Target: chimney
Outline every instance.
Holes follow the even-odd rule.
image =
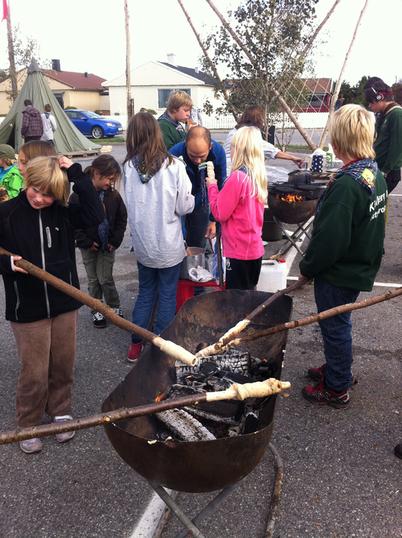
[[[167,55],[167,63],[168,63],[175,66],[177,65],[176,62],[176,55],[174,53],[170,53],[168,54]]]
[[[197,65],[194,70],[196,74],[197,73],[198,75],[199,71],[199,67]]]
[[[88,78],[89,75],[88,72],[84,72],[84,77],[87,78]]]
[[[51,60],[52,64],[52,70],[59,71],[61,71],[60,60],[58,59],[53,59]]]

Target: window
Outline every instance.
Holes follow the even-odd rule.
[[[163,89],[158,89],[158,108],[162,109],[166,107],[169,96],[171,92],[176,91],[183,91],[190,95],[191,97],[191,89],[187,88],[165,88]]]

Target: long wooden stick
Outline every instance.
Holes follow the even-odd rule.
[[[136,334],[144,340],[149,342],[156,346],[163,352],[177,360],[189,365],[195,365],[197,361],[196,357],[191,353],[182,347],[175,343],[164,339],[150,331],[139,326],[121,317],[115,313],[113,309],[106,305],[101,301],[80,290],[38,267],[27,260],[22,259],[14,262],[16,266],[20,267],[26,271],[31,275],[49,284],[65,294],[86,305],[95,311],[99,311],[115,325],[123,329]],[[0,255],[5,255],[12,256],[14,255],[0,247]]]
[[[205,0],[221,21],[224,27],[243,51],[253,66],[257,68],[258,64],[256,59],[245,46],[237,34],[232,28],[229,23],[215,5],[212,0]],[[316,149],[317,146],[310,137],[305,129],[301,125],[289,106],[285,100],[275,88],[272,88],[272,90],[278,100],[301,135],[312,150]]]
[[[368,0],[365,0],[365,2],[358,18],[350,44],[344,59],[344,61],[335,86],[334,92],[331,98],[328,117],[325,127],[320,138],[319,147],[322,148],[325,143],[330,122],[332,118],[335,109],[335,105],[338,98],[342,82],[343,82],[343,76],[351,51],[353,47],[358,30],[363,16],[368,4]]]
[[[236,122],[238,121],[238,116],[236,112],[230,103],[229,95],[225,87],[223,82],[220,77],[215,65],[211,59],[205,46],[191,19],[189,14],[183,4],[182,0],[177,0],[192,30],[196,38],[205,58],[214,74],[215,77],[218,82],[219,89],[221,90],[225,100]]]
[[[197,358],[201,358],[221,353],[225,349],[227,349],[229,342],[236,339],[240,333],[246,329],[254,318],[260,314],[282,296],[295,290],[301,287],[306,283],[302,280],[298,280],[286,288],[278,291],[257,307],[244,318],[231,328],[215,343],[210,345],[199,351],[196,355]]]
[[[97,414],[84,418],[67,421],[63,423],[54,423],[15,430],[0,433],[0,445],[13,443],[32,438],[49,436],[65,432],[79,430],[98,426],[111,424],[126,419],[157,413],[171,409],[195,405],[204,402],[211,402],[225,400],[243,400],[249,398],[263,398],[286,391],[291,387],[291,383],[271,378],[261,382],[238,384],[234,384],[226,390],[222,391],[210,392],[167,400],[157,403],[152,403],[131,408],[121,408],[107,413]]]
[[[402,295],[402,287],[393,290],[389,290],[383,294],[372,297],[356,303],[349,303],[308,316],[307,317],[277,325],[273,327],[260,331],[250,331],[250,333],[240,338],[233,339],[222,351],[224,351],[228,348],[234,347],[253,340],[287,330],[308,325],[332,317],[336,315],[361,309],[395,298]]]

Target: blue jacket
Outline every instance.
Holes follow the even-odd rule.
[[[204,170],[200,171],[197,164],[196,166],[190,159],[186,150],[185,142],[179,142],[170,148],[169,152],[176,157],[182,157],[183,160],[186,166],[186,171],[192,183],[192,193],[195,198],[195,207],[198,207],[204,203],[204,195],[207,196],[207,190],[205,184],[206,171]],[[213,162],[215,170],[215,176],[217,180],[218,188],[220,191],[223,186],[226,176],[226,156],[223,147],[217,142],[212,139],[212,146],[206,160]]]

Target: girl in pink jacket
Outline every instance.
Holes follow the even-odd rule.
[[[267,197],[267,180],[262,147],[262,137],[260,131],[254,127],[243,127],[238,129],[231,143],[232,173],[227,179],[221,191],[218,191],[217,182],[213,177],[207,177],[208,193],[211,211],[216,220],[221,223],[222,229],[223,254],[226,258],[226,288],[231,289],[254,289],[258,283],[264,249],[261,237],[264,212],[264,203]]]

